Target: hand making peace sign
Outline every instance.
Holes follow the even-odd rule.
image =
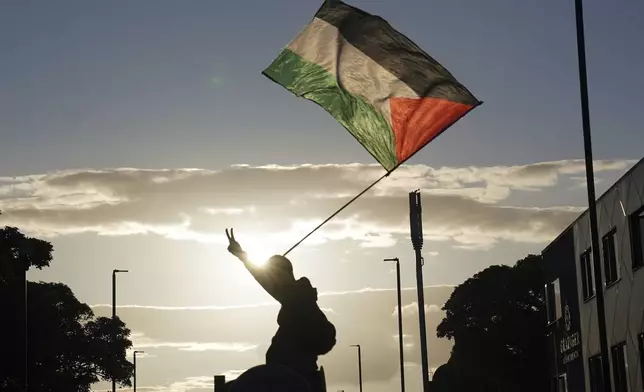
[[[238,257],[242,254],[244,253],[244,252],[241,246],[236,240],[234,236],[234,231],[231,227],[230,232],[226,228],[226,235],[228,239],[229,243],[228,248],[227,248],[229,252]]]

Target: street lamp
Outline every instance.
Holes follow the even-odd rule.
[[[137,380],[137,364],[136,359],[137,353],[144,353],[144,351],[134,351],[133,354],[134,359],[133,360],[134,369],[133,378],[133,392],[136,392]]]
[[[362,368],[361,351],[361,346],[358,344],[354,345],[351,345],[351,347],[357,347],[358,353],[358,362],[359,380],[359,392],[363,392],[362,372]]]
[[[23,384],[26,392],[28,389],[29,368],[28,351],[28,288],[27,273],[29,269],[29,265],[27,262],[21,270],[24,274],[19,279],[21,286],[20,291],[22,291],[21,296],[24,302],[20,304],[20,311],[23,317],[21,321],[25,324],[20,329],[21,344],[23,345],[24,360],[22,364],[24,366],[23,371]]]
[[[122,270],[114,269],[112,272],[112,324],[113,324],[111,340],[112,344],[112,348],[111,352],[113,361],[112,360],[113,366],[116,366],[116,335],[116,277],[117,273],[126,273],[130,271],[126,270]],[[116,392],[116,381],[113,374],[112,381],[112,392]]]
[[[416,274],[419,318],[419,330],[421,361],[423,387],[422,392],[429,392],[430,388],[429,377],[429,364],[427,348],[427,335],[424,294],[423,271],[424,260],[421,253],[423,245],[422,212],[420,191],[418,190],[409,193],[410,219],[410,231],[412,243],[416,257]]]
[[[403,351],[404,347],[403,336],[402,304],[401,293],[401,276],[400,263],[398,257],[394,258],[384,259],[385,262],[396,262],[397,286],[398,323],[399,341],[399,354],[401,386],[401,392],[405,392],[404,360],[404,355]]]

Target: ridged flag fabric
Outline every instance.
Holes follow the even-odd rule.
[[[325,109],[359,141],[388,172],[392,171],[479,104],[478,100],[443,67],[405,36],[394,29],[383,19],[336,0],[327,0],[300,34],[284,49],[263,74],[297,96],[313,101]]]

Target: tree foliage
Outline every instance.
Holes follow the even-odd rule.
[[[52,255],[53,247],[49,242],[26,236],[14,227],[4,227],[0,232],[0,284],[5,283],[12,279],[21,279],[25,271],[32,267],[39,269],[49,266],[52,259]]]
[[[129,386],[134,366],[126,360],[125,351],[133,345],[129,339],[130,331],[121,320],[95,316],[90,307],[76,298],[69,287],[61,283],[28,282],[27,287],[28,378],[30,391],[89,391],[92,384],[102,379],[110,379],[113,375],[119,384]],[[23,305],[24,291],[20,292],[17,288],[25,289],[21,270],[28,266],[39,268],[48,266],[51,259],[52,246],[48,242],[24,236],[18,229],[8,227],[0,230],[0,262],[2,266],[0,273],[0,306],[4,310],[2,342],[3,353],[0,357],[0,391],[20,390],[21,379],[24,364],[14,359],[25,349],[19,336],[24,323],[16,309]],[[112,331],[116,337],[112,344]]]
[[[478,273],[457,287],[443,308],[447,315],[437,328],[437,336],[455,340],[449,364],[436,374],[434,386],[436,391],[448,390],[453,391],[542,391],[548,389],[547,368],[545,305],[543,290],[544,280],[540,256],[530,255],[513,266],[492,266]],[[439,388],[439,384],[450,386],[446,389]]]

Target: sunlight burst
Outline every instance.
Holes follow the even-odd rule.
[[[249,246],[244,248],[247,254],[250,261],[257,266],[262,266],[266,264],[269,258],[273,255],[262,242],[258,242],[253,244],[253,246]]]

